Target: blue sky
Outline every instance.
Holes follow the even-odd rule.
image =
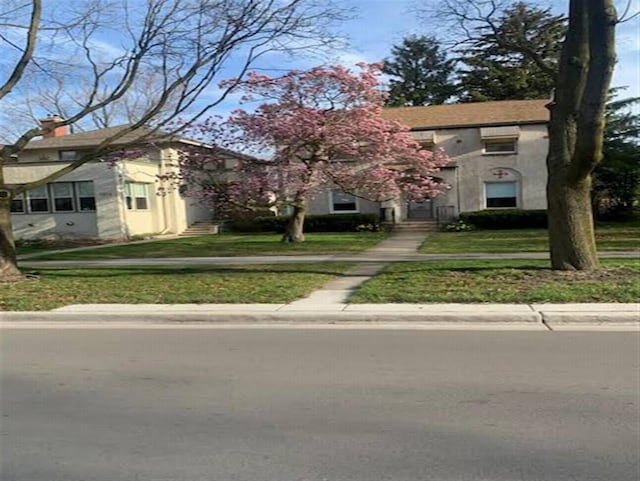
[[[267,54],[255,64],[255,68],[273,74],[277,74],[289,69],[303,69],[320,64],[340,63],[353,67],[358,61],[377,62],[388,56],[393,45],[400,43],[405,36],[413,34],[441,37],[450,34],[437,19],[420,17],[415,12],[416,6],[437,5],[440,0],[332,0],[337,3],[353,9],[354,18],[335,26],[337,31],[346,35],[348,41],[343,48],[325,52],[321,55],[289,58],[279,54]],[[622,96],[640,96],[640,16],[619,26],[617,30],[617,50],[619,61],[614,73],[613,86],[629,86]],[[118,30],[111,28],[93,41],[105,55],[122,53]],[[220,73],[208,90],[209,101],[221,92],[216,85],[221,80],[234,76],[237,72],[237,64],[230,62],[227,69]],[[240,93],[228,98],[211,113],[224,115],[239,107]],[[16,125],[16,119],[5,107],[0,114],[0,134],[3,127]],[[568,0],[556,0],[553,4],[554,13],[567,13]],[[17,105],[23,104],[22,99],[29,94],[32,86],[25,84],[27,92],[17,92],[12,95]],[[75,84],[72,72],[67,72],[65,82],[65,91],[71,94],[69,87]],[[640,11],[640,0],[631,0],[631,12]],[[620,11],[627,4],[627,0],[616,0]],[[49,112],[36,107],[36,115],[44,116]],[[551,0],[537,0],[538,5],[549,6]],[[7,60],[0,57],[0,68],[5,67]],[[133,0],[133,5],[142,0]],[[85,0],[75,0],[81,3]],[[635,107],[640,112],[640,106]],[[28,120],[30,126],[33,120]]]
[[[354,8],[355,17],[340,26],[340,30],[348,35],[349,43],[343,50],[337,50],[329,54],[324,58],[298,58],[292,63],[288,60],[282,63],[273,58],[256,65],[262,69],[303,68],[316,64],[338,62],[350,66],[359,61],[374,62],[389,56],[392,45],[399,43],[406,36],[412,34],[434,35],[440,37],[446,34],[437,20],[419,19],[415,12],[415,7],[429,2],[417,0],[343,0],[343,4]],[[633,20],[619,25],[617,29],[617,47],[618,63],[614,72],[613,86],[629,86],[622,96],[640,96],[640,16]],[[552,3],[554,12],[567,14],[568,1],[557,1]],[[631,11],[640,11],[640,0],[632,0]],[[621,12],[627,1],[617,1],[617,7]],[[551,4],[551,2],[540,1],[536,3],[543,6]],[[229,103],[224,107],[231,107]]]

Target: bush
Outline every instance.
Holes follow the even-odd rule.
[[[473,230],[475,226],[468,224],[461,220],[445,225],[443,230],[447,232],[464,232]]]
[[[304,232],[345,232],[368,231],[376,231],[380,230],[379,217],[375,214],[335,214],[333,215],[311,215],[305,216],[304,227]],[[238,232],[272,232],[283,233],[289,220],[290,216],[268,216],[266,217],[256,217],[252,219],[237,219],[230,222],[231,229]]]
[[[488,210],[460,213],[459,219],[466,224],[470,224],[480,229],[512,229],[535,228],[547,228],[547,214],[546,210],[536,210],[502,209],[500,210]]]

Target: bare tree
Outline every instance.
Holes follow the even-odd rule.
[[[185,126],[225,100],[255,61],[266,54],[322,47],[336,39],[329,34],[332,23],[343,18],[343,12],[324,0],[151,0],[119,3],[102,0],[69,2],[62,6],[35,0],[21,2],[8,0],[0,3],[0,40],[3,44],[3,69],[0,78],[0,103],[15,101],[11,95],[48,94],[50,100],[63,100],[63,90],[78,82],[84,85],[84,95],[64,104],[66,117],[46,128],[34,127],[22,131],[12,142],[0,147],[0,277],[18,277],[9,206],[14,196],[46,184],[111,151],[117,141],[119,149],[123,148],[121,138],[131,139],[126,145],[134,146],[142,144],[161,129],[171,129],[172,122],[180,116]],[[157,88],[137,107],[131,123],[69,164],[33,182],[14,184],[5,183],[3,167],[20,153],[31,140],[56,128],[92,119],[105,119],[111,108],[143,91],[150,77],[156,79]],[[229,74],[229,67],[234,67],[236,80],[211,93],[212,83]]]
[[[558,64],[546,62],[542,53],[531,49],[527,37],[516,32],[508,38],[502,38],[502,46],[530,57],[541,70],[556,78],[554,98],[548,105],[550,111],[547,192],[551,262],[553,268],[560,270],[594,270],[598,265],[590,198],[591,174],[602,158],[602,150],[606,102],[615,63],[615,26],[625,18],[629,20],[628,5],[620,20],[617,16],[613,0],[570,0],[568,28]],[[496,32],[496,20],[501,12],[513,2],[502,0],[483,0],[472,2],[457,0],[443,0],[438,10],[440,15],[456,25],[461,35],[459,42],[474,42],[479,32]]]

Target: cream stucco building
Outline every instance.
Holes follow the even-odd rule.
[[[545,107],[547,100],[522,100],[384,109],[385,118],[408,124],[415,139],[428,149],[443,149],[453,162],[439,172],[439,178],[449,186],[446,192],[432,199],[410,203],[399,200],[383,203],[369,202],[341,192],[328,190],[316,197],[309,205],[309,214],[374,213],[384,215],[388,221],[400,222],[415,219],[450,220],[462,212],[496,208],[545,209],[546,205],[545,191],[548,111]],[[206,222],[212,220],[213,212],[182,196],[179,190],[159,182],[159,176],[176,171],[180,148],[192,141],[174,138],[148,144],[136,158],[112,164],[106,161],[89,162],[54,182],[14,199],[11,207],[15,238],[62,237],[83,237],[107,239],[127,239],[135,235],[181,233],[196,222]],[[45,138],[30,142],[15,162],[4,167],[6,183],[23,183],[39,179],[73,161],[78,155],[114,134],[120,126],[88,132],[69,134],[64,128],[56,129]],[[244,156],[225,151],[229,168]]]
[[[547,127],[549,113],[545,106],[549,100],[518,100],[384,109],[386,119],[399,121],[409,126],[415,139],[428,149],[443,149],[453,162],[441,170],[439,176],[449,187],[445,193],[424,202],[410,203],[399,200],[382,204],[370,202],[337,192],[329,191],[317,197],[310,206],[310,213],[319,214],[347,212],[378,213],[382,210],[389,220],[399,222],[409,219],[435,219],[448,220],[456,217],[461,212],[498,208],[546,209],[545,191],[546,179],[545,160],[548,146]]]
[[[165,141],[156,141],[139,150],[135,157],[115,163],[104,160],[92,161],[44,186],[15,198],[12,203],[12,221],[15,239],[76,237],[80,238],[125,239],[140,235],[181,233],[194,223],[211,221],[211,211],[196,204],[193,200],[183,197],[173,185],[160,181],[158,176],[177,171],[177,159],[181,146],[190,141],[183,139],[172,139]],[[45,138],[30,142],[14,163],[4,166],[6,183],[23,183],[38,180],[70,163],[82,153],[115,133],[121,126],[68,135],[66,128],[58,128]],[[120,142],[127,142],[129,138],[122,138]]]

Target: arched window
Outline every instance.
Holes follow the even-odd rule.
[[[516,170],[505,168],[497,168],[491,170],[485,178],[484,186],[485,206],[487,209],[498,208],[517,208],[520,204],[520,175]]]

